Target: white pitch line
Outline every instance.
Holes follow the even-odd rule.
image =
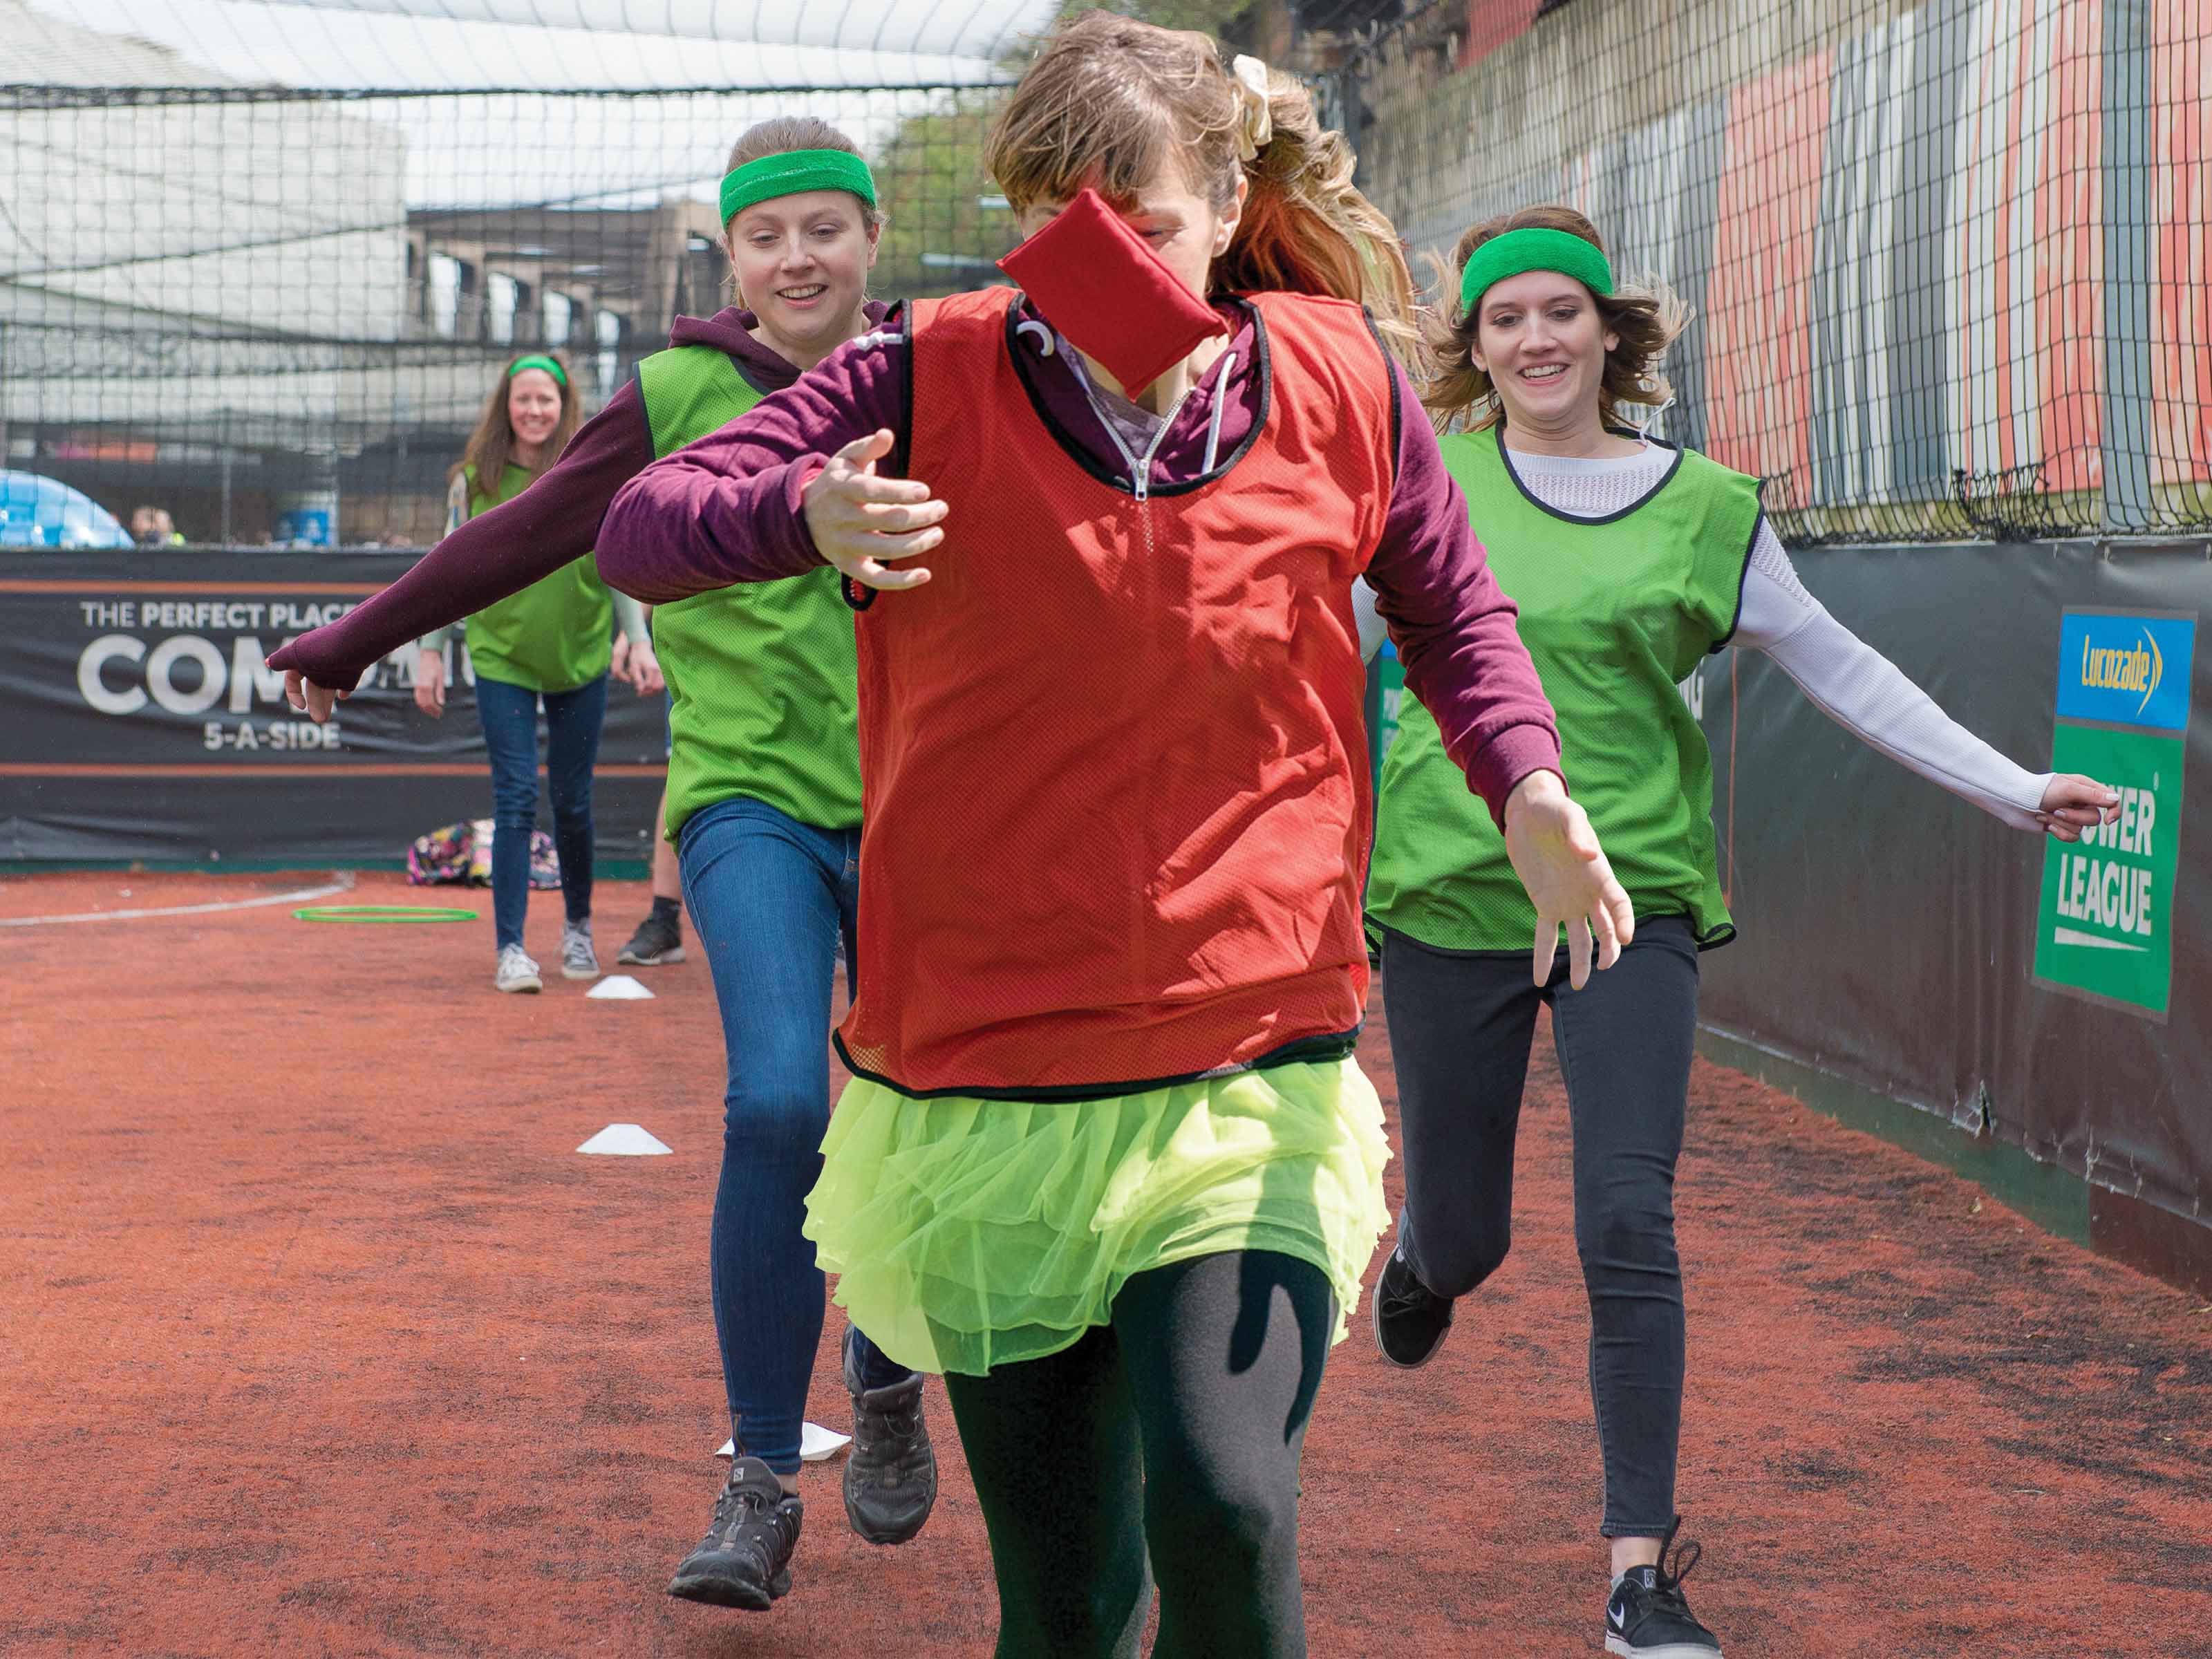
[[[250,899],[185,906],[17,918],[0,918],[0,927],[25,927],[35,925],[80,923],[220,913],[287,903],[309,902],[351,890],[355,884],[351,873],[334,872],[331,884]]]

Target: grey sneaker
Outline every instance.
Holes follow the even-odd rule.
[[[917,1535],[931,1513],[937,1492],[937,1466],[923,1415],[923,1376],[915,1372],[899,1382],[872,1389],[863,1388],[850,1340],[844,1346],[843,1376],[854,1406],[854,1440],[843,1472],[843,1498],[852,1529],[864,1540],[880,1545],[901,1545]]]
[[[680,1565],[667,1589],[669,1595],[726,1607],[763,1612],[792,1589],[790,1564],[801,1528],[804,1505],[795,1494],[786,1494],[774,1473],[760,1460],[744,1455],[740,1450],[718,1496],[708,1532]]]
[[[501,993],[536,994],[542,990],[539,966],[519,944],[501,947],[498,955],[495,981],[495,988]]]
[[[601,972],[592,940],[590,919],[564,922],[562,947],[563,976],[571,980],[593,979]]]

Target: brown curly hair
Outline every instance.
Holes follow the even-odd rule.
[[[1601,419],[1608,428],[1620,425],[1620,404],[1658,405],[1673,395],[1662,370],[1664,356],[1692,314],[1686,304],[1656,278],[1641,278],[1617,283],[1613,295],[1592,295],[1606,331],[1616,335],[1619,343],[1607,353],[1600,392]],[[1490,375],[1475,363],[1480,317],[1454,300],[1446,309],[1425,312],[1425,342],[1431,369],[1422,398],[1438,428],[1482,429],[1504,419],[1503,406]],[[1479,223],[1460,237],[1448,273],[1454,295],[1469,258],[1484,244],[1512,230],[1535,228],[1564,231],[1606,251],[1601,235],[1587,217],[1570,206],[1554,204],[1527,207]]]

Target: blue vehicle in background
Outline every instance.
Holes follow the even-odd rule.
[[[126,549],[135,545],[131,535],[115,517],[80,491],[51,477],[21,471],[0,471],[0,548]]]

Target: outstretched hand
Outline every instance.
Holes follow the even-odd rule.
[[[1568,796],[1558,775],[1543,769],[1524,778],[1509,798],[1505,812],[1505,842],[1511,864],[1535,905],[1537,918],[1532,965],[1534,981],[1540,987],[1550,979],[1561,927],[1567,930],[1571,986],[1579,990],[1592,972],[1593,944],[1596,969],[1610,968],[1633,936],[1634,920],[1632,902],[1613,874],[1584,810]]]
[[[319,724],[327,722],[336,702],[349,696],[349,691],[334,690],[308,681],[299,669],[292,668],[285,671],[284,695],[290,707],[307,714],[313,722]]]
[[[2045,831],[2057,839],[2078,842],[2084,829],[2118,819],[2120,812],[2120,796],[2111,787],[2081,775],[2054,775],[2043,796],[2038,815]]]
[[[939,525],[950,509],[922,481],[878,477],[874,467],[892,449],[893,434],[884,428],[844,447],[802,489],[805,522],[817,551],[843,574],[870,587],[896,590],[919,586],[931,579],[927,567],[892,571],[883,562],[913,557],[939,546],[945,538]]]

